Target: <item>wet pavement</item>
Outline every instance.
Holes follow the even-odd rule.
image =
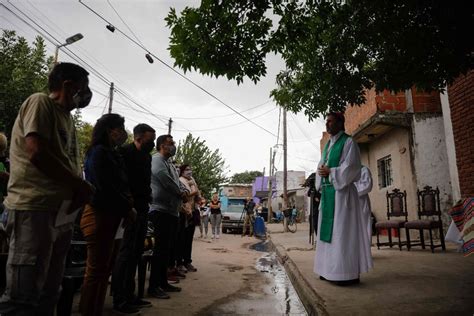
[[[251,249],[262,253],[262,255],[257,261],[255,267],[255,273],[248,273],[244,275],[244,284],[237,292],[213,302],[213,304],[200,311],[197,315],[286,315],[307,315],[306,311],[290,281],[286,274],[284,267],[279,262],[275,253],[269,247],[269,243],[265,241],[261,241],[248,247]]]

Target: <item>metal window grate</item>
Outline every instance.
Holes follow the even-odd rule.
[[[389,186],[393,183],[392,174],[391,157],[390,155],[377,160],[378,172],[379,188],[384,188]]]

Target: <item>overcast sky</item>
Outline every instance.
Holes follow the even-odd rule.
[[[85,38],[67,47],[88,64],[70,58],[63,49],[59,54],[59,60],[79,63],[90,71],[90,85],[95,92],[91,103],[83,112],[83,120],[93,123],[105,112],[108,100],[100,94],[107,95],[109,88],[106,82],[114,82],[115,86],[155,115],[151,115],[117,92],[114,96],[113,111],[125,116],[127,129],[132,130],[137,123],[147,123],[156,129],[158,135],[167,132],[166,122],[170,116],[174,121],[172,134],[177,141],[183,139],[189,132],[204,139],[211,149],[218,149],[226,160],[228,175],[246,170],[269,170],[269,148],[277,144],[277,137],[251,124],[156,60],[152,65],[145,58],[145,52],[116,31],[112,33],[105,28],[106,23],[78,2],[74,0],[9,0],[0,0],[5,5],[20,15],[13,5],[31,18],[54,37],[63,42],[67,37],[80,32]],[[275,55],[267,59],[268,75],[256,84],[248,80],[239,85],[224,78],[219,79],[203,76],[195,72],[187,73],[187,77],[247,117],[274,134],[278,135],[279,109],[269,96],[270,90],[275,87],[275,77],[285,64]],[[200,1],[189,1],[129,0],[125,1],[109,0],[143,45],[169,65],[174,65],[167,49],[170,31],[166,26],[164,19],[172,6],[179,11],[186,6],[198,6]],[[321,119],[309,123],[303,113],[298,114],[288,113],[288,170],[313,171],[320,157],[319,142],[325,124]],[[14,30],[31,41],[38,33],[4,8],[0,6],[0,28]],[[105,0],[85,0],[84,2],[121,30],[134,37]],[[278,171],[283,169],[282,149],[279,145],[275,163]],[[53,55],[55,46],[48,41],[48,53]],[[91,67],[102,75],[104,81],[92,73]],[[278,142],[282,143],[282,131]]]

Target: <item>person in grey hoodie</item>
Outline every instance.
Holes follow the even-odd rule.
[[[151,271],[149,281],[148,293],[151,297],[163,299],[170,298],[166,292],[178,292],[182,289],[169,284],[167,278],[167,270],[174,245],[176,231],[178,226],[179,210],[185,195],[180,188],[178,172],[169,159],[176,154],[176,146],[171,135],[160,135],[156,141],[156,150],[158,151],[152,158],[151,184],[152,194],[152,198],[149,215],[149,220],[153,223],[154,231],[155,243],[151,265]]]

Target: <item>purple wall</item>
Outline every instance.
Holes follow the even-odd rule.
[[[256,197],[255,196],[257,191],[268,191],[268,183],[269,177],[267,176],[263,176],[265,177],[256,177],[253,183],[252,188],[252,193],[253,199],[255,203],[259,203],[260,199]],[[274,177],[273,176],[272,185],[273,193],[272,197],[275,197],[276,193],[276,182]]]

